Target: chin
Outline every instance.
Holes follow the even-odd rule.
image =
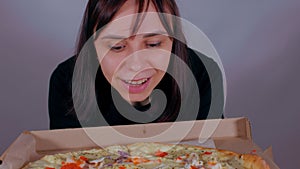
[[[148,95],[143,95],[135,96],[136,94],[132,95],[131,96],[130,94],[129,99],[128,101],[132,103],[133,102],[141,102],[145,100],[150,96]]]
[[[145,93],[133,94],[129,94],[128,96],[128,93],[124,94],[121,94],[122,98],[128,102],[131,103],[138,102],[142,102],[144,101],[150,96],[151,92],[149,93]]]

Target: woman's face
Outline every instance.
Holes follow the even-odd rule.
[[[153,4],[150,4],[148,12],[141,22],[135,35],[131,35],[132,30],[136,21],[136,15],[137,7],[134,0],[129,0],[122,6],[113,19],[101,32],[95,42],[96,49],[103,74],[109,82],[120,94],[124,99],[131,103],[143,101],[148,98],[152,91],[156,87],[163,77],[167,69],[169,63],[173,40],[168,35],[157,14]]]

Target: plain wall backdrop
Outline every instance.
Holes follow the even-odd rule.
[[[230,0],[223,1],[209,0],[177,0],[182,16],[197,26],[210,38],[221,58],[225,70],[227,81],[227,90],[226,117],[236,117],[243,116],[248,117],[251,123],[254,141],[264,149],[272,145],[276,163],[282,168],[296,169],[300,164],[298,157],[300,138],[300,105],[299,101],[300,91],[300,78],[298,74],[300,70],[300,19],[300,0],[254,0],[250,1]],[[49,123],[47,111],[48,84],[50,75],[58,63],[73,55],[74,47],[86,2],[81,0],[1,0],[0,5],[0,82],[0,154],[6,149],[20,133],[26,130],[39,130],[48,129]]]

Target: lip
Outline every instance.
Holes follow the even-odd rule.
[[[133,94],[142,93],[149,85],[152,79],[152,77],[146,77],[148,78],[143,78],[131,80],[121,80],[124,87],[128,92]]]

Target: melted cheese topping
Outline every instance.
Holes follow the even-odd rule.
[[[145,144],[135,144],[128,146],[111,146],[104,149],[95,149],[62,154],[50,155],[44,157],[40,160],[29,164],[23,169],[100,169],[104,168],[111,169],[170,169],[235,169],[243,169],[243,160],[236,155],[225,153],[211,149],[202,149],[191,146],[171,146],[160,144],[143,143]]]

